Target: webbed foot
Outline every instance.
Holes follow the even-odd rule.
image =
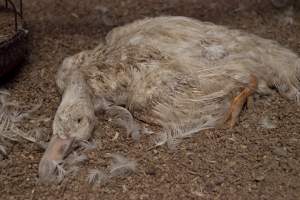
[[[238,122],[239,116],[246,102],[247,102],[247,107],[253,107],[253,95],[257,86],[257,79],[255,76],[251,75],[250,77],[250,81],[247,87],[244,88],[239,95],[234,98],[229,109],[228,113],[227,113],[225,122],[229,125],[230,128],[233,128],[236,123]]]

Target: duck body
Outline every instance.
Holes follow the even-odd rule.
[[[187,135],[198,132],[203,129],[216,127],[226,121],[226,114],[231,107],[231,103],[240,92],[242,88],[250,87],[251,93],[270,94],[271,88],[276,88],[284,97],[299,101],[300,59],[296,54],[273,41],[237,30],[232,30],[225,27],[184,17],[158,17],[140,20],[112,30],[103,41],[94,49],[81,52],[65,59],[57,74],[57,84],[63,95],[62,103],[58,109],[65,113],[67,104],[77,104],[81,101],[92,105],[87,113],[92,113],[92,109],[108,111],[110,107],[121,106],[139,120],[160,126],[163,131],[169,131]],[[89,138],[91,130],[72,135],[72,131],[68,133],[63,128],[59,131],[54,131],[54,135],[62,136],[68,134],[78,138]],[[86,88],[83,93],[79,92],[67,95],[69,88],[79,83]],[[54,118],[53,129],[56,130],[60,123]],[[255,77],[255,85],[251,84],[251,77]],[[93,121],[94,116],[86,121]],[[60,116],[58,111],[56,118]]]
[[[257,77],[258,83],[257,92],[263,94],[270,94],[270,88],[275,88],[283,95],[291,99],[298,99],[299,95],[300,61],[297,55],[273,41],[239,31],[220,26],[183,17],[159,17],[138,21],[116,29],[109,33],[105,42],[93,50],[82,52],[70,58],[80,62],[77,69],[83,73],[88,84],[92,91],[93,96],[100,96],[112,104],[124,106],[135,116],[163,127],[169,127],[179,124],[191,127],[205,123],[209,119],[216,122],[223,117],[235,92],[249,83],[249,78],[251,74]]]

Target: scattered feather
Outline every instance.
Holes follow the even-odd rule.
[[[0,95],[5,96],[9,96],[10,94],[11,93],[7,90],[3,89],[0,90]]]
[[[57,181],[60,182],[63,180],[66,174],[66,172],[64,168],[63,167],[63,162],[52,161],[55,167],[55,173]]]
[[[0,145],[0,153],[5,156],[7,155],[7,153],[6,148],[2,145]]]
[[[31,131],[33,135],[34,138],[38,141],[48,141],[49,137],[49,134],[46,133],[46,129],[42,128],[36,128]]]
[[[42,104],[40,103],[34,106],[33,107],[33,108],[26,112],[21,112],[20,109],[21,107],[18,102],[9,101],[8,96],[10,96],[9,92],[5,90],[0,90],[0,137],[3,138],[13,141],[20,141],[20,139],[24,139],[26,140],[37,144],[43,148],[44,144],[43,142],[38,141],[36,137],[31,135],[35,135],[37,136],[41,132],[36,129],[26,132],[22,131],[18,126],[18,123],[22,121],[23,119],[28,118],[41,107]]]
[[[268,129],[273,129],[277,127],[275,123],[267,116],[264,116],[260,121],[259,123],[261,127]]]
[[[78,173],[80,168],[77,166],[72,166],[66,171],[66,175],[76,176]]]
[[[136,171],[136,165],[137,165],[136,161],[132,160],[130,160],[119,154],[112,154],[108,153],[107,156],[112,158],[112,161],[110,167],[110,176],[112,177],[121,176],[125,176],[131,174],[131,173]]]
[[[135,140],[139,140],[140,138],[140,125],[136,122],[131,114],[127,109],[120,106],[112,106],[107,110],[106,115],[108,115],[111,119],[112,117],[112,122],[121,127],[126,129],[127,134],[132,136],[131,137]]]
[[[21,129],[14,127],[14,129],[12,129],[14,133],[18,136],[19,136],[19,138],[25,139],[25,140],[33,143],[40,147],[40,148],[45,149],[46,149],[47,145],[47,143],[43,141],[39,141],[38,139],[33,136],[32,132],[35,133],[35,129],[34,129],[31,131],[27,132],[23,132]]]
[[[171,150],[175,150],[180,143],[182,139],[186,138],[191,137],[196,133],[201,132],[199,131],[210,129],[215,127],[216,122],[215,118],[208,116],[204,123],[200,124],[194,124],[191,122],[188,126],[183,124],[177,123],[179,124],[169,124],[164,130],[164,131],[154,138],[154,141],[155,145],[153,148],[167,144],[168,148]]]
[[[154,131],[147,127],[143,127],[142,129],[142,133],[146,135],[150,135],[154,134]]]
[[[113,141],[114,141],[118,139],[120,133],[118,132],[117,131],[115,135],[112,140]]]
[[[137,141],[139,140],[141,136],[140,131],[140,127],[138,123],[134,121],[133,121],[131,125],[130,131],[129,133],[131,136],[133,140]]]
[[[178,136],[180,137],[176,136],[178,137],[174,136],[173,137],[171,136],[170,136],[167,141],[167,145],[170,150],[176,150],[179,144],[181,143],[182,137]]]
[[[105,13],[109,11],[109,9],[105,6],[101,5],[97,5],[95,8],[95,10],[97,10],[103,13]]]
[[[294,10],[292,6],[287,9],[285,11],[281,17],[280,15],[280,18],[283,24],[286,25],[293,25],[294,23]]]
[[[168,134],[165,132],[158,134],[154,139],[155,146],[161,146],[167,143],[168,139]]]
[[[87,182],[90,184],[101,184],[105,183],[108,179],[109,178],[107,174],[104,172],[100,170],[96,169],[92,169],[88,171]]]
[[[103,21],[105,25],[110,26],[114,26],[116,24],[113,19],[113,15],[112,17],[111,13],[104,13],[102,16],[102,21]]]
[[[43,163],[39,165],[43,167],[41,168],[39,168],[39,173],[41,176],[39,177],[39,181],[47,183],[54,182],[61,182],[64,178],[67,173],[63,167],[64,166],[64,162],[62,161],[56,161],[52,160],[50,161],[46,160],[48,161],[42,161]]]
[[[80,140],[79,142],[79,146],[83,148],[83,150],[92,150],[97,148],[97,144],[94,142],[89,141],[85,140]]]
[[[101,16],[101,18],[104,24],[108,26],[114,26],[116,24],[113,19],[114,18],[108,8],[102,5],[98,5],[100,6],[96,6],[95,9],[96,10],[100,12]]]
[[[35,105],[29,110],[25,112],[16,111],[12,112],[11,113],[12,117],[12,121],[15,122],[19,122],[24,119],[26,118],[30,118],[32,114],[38,110],[42,106],[42,102],[39,103]]]
[[[80,156],[77,152],[73,152],[70,156],[69,155],[66,161],[69,165],[75,165],[80,164],[88,160],[88,157],[84,154],[80,154]]]

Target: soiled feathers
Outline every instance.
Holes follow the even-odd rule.
[[[96,105],[104,105],[123,106],[136,118],[146,122],[160,126],[167,135],[186,136],[207,128],[212,128],[223,122],[225,113],[228,109],[232,99],[244,86],[249,84],[250,76],[254,75],[258,80],[258,86],[255,91],[260,94],[269,94],[271,88],[275,88],[284,96],[293,100],[299,101],[300,59],[296,54],[273,41],[237,30],[231,30],[225,27],[184,17],[156,17],[137,21],[119,28],[113,29],[102,43],[92,50],[82,52],[64,60],[73,64],[63,64],[58,74],[57,84],[63,92],[66,85],[71,84],[70,77],[73,71],[77,71],[83,74],[84,80],[87,84],[93,100],[101,98],[103,102]]]

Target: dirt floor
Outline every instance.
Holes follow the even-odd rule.
[[[137,143],[126,137],[124,130],[115,128],[111,123],[100,119],[94,138],[98,148],[88,153],[89,160],[81,166],[77,175],[67,177],[61,184],[50,185],[40,184],[37,177],[38,164],[43,152],[38,146],[27,142],[10,145],[8,158],[0,162],[0,199],[51,199],[148,199],[288,199],[293,200],[300,199],[300,106],[279,97],[275,92],[273,97],[261,97],[256,99],[254,108],[245,111],[238,126],[230,130],[220,130],[206,131],[184,141],[175,152],[163,147],[146,151],[154,144],[145,136]],[[55,85],[54,76],[59,65],[63,58],[81,50],[93,47],[114,27],[148,16],[171,15],[184,15],[240,29],[279,41],[283,45],[300,54],[300,11],[288,9],[276,10],[266,1],[210,0],[188,0],[184,1],[174,0],[125,0],[121,1],[105,0],[52,0],[25,0],[24,5],[25,16],[30,32],[29,44],[30,56],[27,63],[14,78],[2,86],[12,92],[12,98],[27,105],[43,102],[38,114],[53,119],[60,97]],[[88,170],[108,167],[109,159],[104,154],[118,152],[137,161],[137,171],[131,176],[114,178],[102,185],[89,185],[86,180]],[[47,136],[51,134],[51,120],[33,125],[43,127]],[[113,140],[116,132],[120,133],[119,139]],[[268,125],[273,127],[266,128],[266,120]]]
[[[14,34],[15,27],[14,26],[14,18],[13,13],[0,8],[0,42],[7,40],[10,37]]]

